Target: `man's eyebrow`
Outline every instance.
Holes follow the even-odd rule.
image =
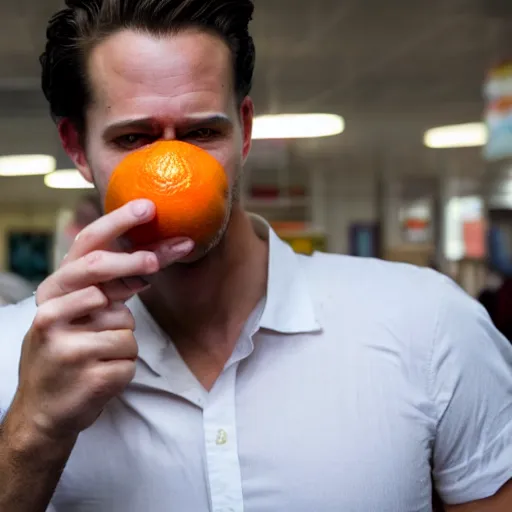
[[[156,123],[152,118],[139,118],[137,119],[129,119],[113,123],[104,129],[104,138],[109,139],[117,133],[122,131],[131,130],[138,130],[146,132],[149,131],[154,131]],[[188,117],[178,123],[180,125],[189,129],[199,128],[206,125],[215,125],[230,126],[233,124],[230,118],[226,114],[214,113],[216,114],[196,115]]]
[[[139,119],[129,119],[113,123],[107,127],[104,131],[104,138],[107,139],[116,134],[115,133],[129,129],[130,130],[153,131],[155,127],[155,122],[148,118],[141,118]]]
[[[185,119],[178,124],[190,129],[199,128],[206,125],[212,126],[210,125],[230,126],[233,124],[231,120],[227,115],[221,114],[215,113],[217,114],[197,115],[191,116]]]

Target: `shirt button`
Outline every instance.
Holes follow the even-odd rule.
[[[227,433],[225,430],[221,429],[219,429],[217,433],[216,442],[216,444],[220,446],[223,445],[227,444]]]

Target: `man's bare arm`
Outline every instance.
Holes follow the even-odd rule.
[[[446,505],[445,508],[446,512],[512,512],[512,479],[495,495],[487,499],[481,500],[459,505],[451,506]]]
[[[135,321],[125,302],[147,287],[147,281],[140,277],[152,275],[190,253],[194,244],[175,240],[161,242],[158,246],[128,253],[114,251],[113,246],[118,238],[131,229],[151,221],[156,214],[154,203],[139,199],[99,219],[85,228],[73,244],[64,263],[39,286],[36,295],[37,311],[31,327],[24,339],[19,368],[18,387],[12,404],[1,426],[0,437],[0,512],[43,512],[47,509],[79,433],[91,426],[111,399],[123,392],[135,376],[138,348],[134,335]]]
[[[38,439],[31,433],[24,430],[24,425],[18,425],[14,417],[8,415],[0,426],[0,512],[46,512],[65,465],[71,453],[74,444],[74,440],[55,442],[48,440]]]

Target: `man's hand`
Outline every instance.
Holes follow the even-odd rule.
[[[134,336],[135,322],[124,302],[146,287],[147,283],[139,276],[148,276],[188,254],[193,247],[192,242],[180,240],[161,245],[154,250],[139,250],[131,253],[111,251],[116,240],[133,227],[150,221],[155,215],[154,205],[148,201],[141,200],[132,203],[98,220],[86,228],[77,238],[61,268],[39,286],[36,296],[38,308],[33,324],[24,341],[20,367],[19,387],[6,420],[6,424],[15,423],[31,439],[66,439],[75,437],[94,422],[110,399],[122,392],[134,377],[138,350]]]
[[[147,286],[143,277],[153,274],[191,252],[194,243],[186,240],[174,240],[148,249],[130,252],[115,252],[114,246],[118,238],[134,227],[152,221],[156,209],[150,201],[141,200],[132,203],[98,220],[84,229],[73,245],[61,268],[41,284],[36,295],[37,313],[23,344],[19,373],[19,385],[12,404],[0,427],[0,511],[5,512],[43,512],[47,509],[64,467],[71,453],[79,433],[93,424],[109,400],[123,391],[133,378],[138,350],[134,337],[135,322],[124,302]]]

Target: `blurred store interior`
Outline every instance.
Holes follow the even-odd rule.
[[[258,113],[253,151],[245,172],[244,199],[248,209],[263,215],[298,252],[319,250],[400,261],[434,268],[453,277],[473,296],[498,288],[512,269],[512,2],[506,0],[322,0],[257,0],[253,27],[258,53],[254,98]],[[58,263],[67,242],[94,205],[86,199],[93,191],[75,174],[58,141],[40,86],[38,57],[43,49],[46,19],[62,4],[59,0],[1,0],[0,13],[0,271],[19,274],[35,286]],[[301,119],[266,116],[325,114]]]

